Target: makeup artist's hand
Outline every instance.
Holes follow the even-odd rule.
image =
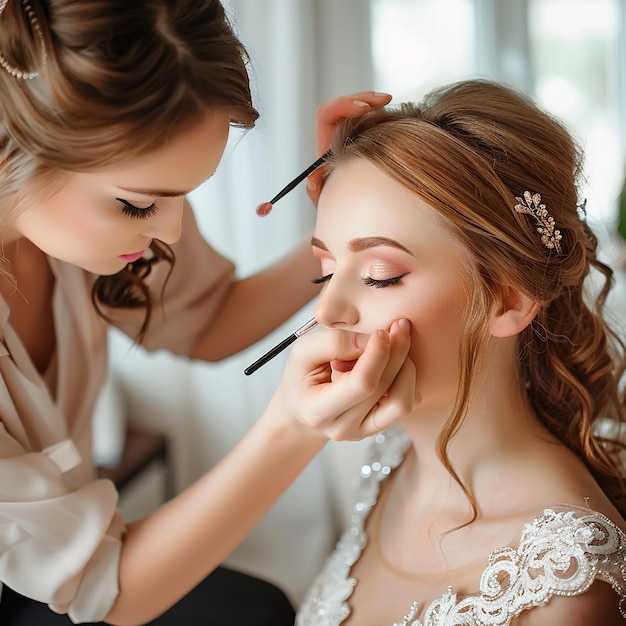
[[[292,348],[282,381],[277,391],[278,400],[283,403],[287,413],[294,416],[310,428],[333,440],[359,440],[388,427],[410,411],[414,399],[415,367],[407,356],[410,345],[410,326],[407,320],[393,322],[389,332],[380,330],[368,337],[347,331],[322,329],[299,338]],[[337,377],[332,376],[331,361],[350,361],[357,359],[352,369]],[[360,345],[366,339],[366,345]]]
[[[393,98],[389,94],[366,91],[340,97],[327,102],[319,106],[317,112],[317,155],[321,155],[329,149],[332,135],[338,122],[345,118],[356,117],[373,107],[385,106]],[[320,194],[323,168],[318,168],[307,178],[307,193],[316,206]]]

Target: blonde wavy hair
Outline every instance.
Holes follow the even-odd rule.
[[[9,0],[0,17],[0,49],[8,63],[27,72],[40,72],[34,80],[20,80],[0,68],[0,228],[3,221],[54,188],[63,172],[91,172],[112,165],[120,165],[160,147],[172,136],[192,125],[207,106],[226,106],[231,113],[232,124],[252,128],[258,115],[252,103],[248,72],[249,58],[218,0],[28,0],[41,31],[47,56],[44,63],[41,43],[20,0]],[[159,242],[153,242],[151,259],[138,261],[114,276],[98,277],[93,290],[93,303],[116,307],[146,307],[146,316],[140,339],[149,321],[152,303],[144,280],[155,261],[175,262],[170,248]]]
[[[334,135],[329,171],[347,159],[365,158],[434,208],[472,256],[470,300],[466,313],[465,335],[460,350],[461,373],[455,408],[438,438],[438,455],[470,499],[476,516],[475,502],[450,463],[447,455],[448,445],[461,426],[469,400],[473,374],[480,365],[489,334],[484,322],[502,294],[501,285],[512,285],[541,305],[535,320],[518,337],[519,375],[536,414],[546,427],[581,458],[621,513],[626,515],[626,492],[619,452],[624,446],[616,440],[598,436],[595,426],[606,417],[620,424],[626,421],[626,396],[620,385],[625,369],[625,345],[603,318],[603,307],[614,276],[612,270],[597,258],[597,241],[584,216],[584,204],[579,197],[583,154],[564,126],[520,93],[487,81],[473,79],[434,90],[419,104],[406,104],[396,109],[378,110],[343,123]],[[513,210],[525,190],[539,192],[562,235],[560,255],[543,245],[534,220]],[[598,272],[604,284],[590,306],[585,284],[592,269]]]

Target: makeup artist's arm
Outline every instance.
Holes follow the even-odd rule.
[[[395,322],[389,333],[382,331],[373,334],[365,346],[358,344],[364,337],[341,331],[321,330],[313,342],[310,335],[295,344],[280,384],[264,413],[238,445],[217,465],[189,488],[145,518],[129,524],[122,549],[119,570],[120,594],[105,621],[112,624],[142,624],[164,611],[192,588],[228,555],[325,444],[328,437],[359,440],[407,414],[413,400],[414,367],[407,357],[410,344],[409,323]],[[352,371],[331,382],[327,370],[328,362],[334,358],[352,358],[356,353],[361,355]]]
[[[320,272],[319,263],[312,254],[310,239],[307,238],[289,254],[259,273],[234,283],[215,318],[189,355],[193,358],[214,361],[227,357],[251,345],[268,334],[299,310],[319,292],[320,286],[312,283],[312,279],[318,277]]]

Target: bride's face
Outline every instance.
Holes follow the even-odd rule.
[[[459,367],[459,346],[463,331],[463,314],[468,301],[469,285],[467,268],[469,261],[468,254],[442,223],[442,219],[431,207],[365,159],[355,159],[337,167],[326,182],[319,201],[316,227],[312,242],[314,255],[319,259],[324,286],[315,310],[317,321],[327,327],[368,334],[379,328],[389,328],[393,321],[403,317],[411,321],[412,329],[411,357],[416,366],[416,405],[425,409],[448,408],[456,395]],[[334,374],[350,367],[349,363],[333,363]]]

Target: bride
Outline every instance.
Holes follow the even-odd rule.
[[[414,404],[400,426],[377,435],[361,474],[352,522],[305,598],[297,619],[298,626],[348,626],[609,625],[626,623],[626,496],[618,458],[619,442],[597,436],[600,420],[626,421],[626,408],[618,387],[624,366],[624,346],[602,318],[603,293],[593,309],[587,306],[583,286],[592,267],[610,280],[611,271],[596,257],[596,240],[584,218],[577,186],[582,157],[566,129],[523,96],[487,81],[468,81],[437,90],[418,105],[378,111],[345,123],[336,133],[318,208],[313,250],[320,262],[323,290],[315,311],[318,322],[327,328],[366,334],[401,317],[411,321],[411,358],[416,368]],[[335,380],[351,369],[354,361],[333,361],[328,376]]]

